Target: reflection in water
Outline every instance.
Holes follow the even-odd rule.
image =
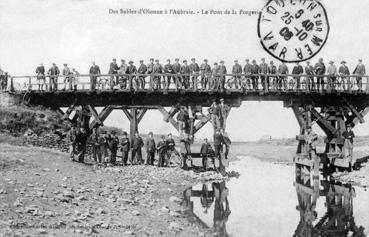
[[[347,184],[343,185],[330,179],[330,177],[325,177],[320,181],[318,176],[312,176],[308,173],[298,168],[296,174],[296,181],[294,184],[296,189],[298,201],[298,205],[296,208],[300,213],[300,221],[296,229],[294,236],[299,237],[322,236],[365,236],[364,231],[364,227],[360,226],[361,227],[356,226],[353,214],[353,199],[355,196],[355,190],[351,185]],[[325,196],[325,201],[326,213],[315,223],[317,218],[316,205],[317,201],[320,196]]]
[[[226,186],[226,182],[225,181],[218,183],[215,182],[210,185],[206,183],[202,185],[202,190],[193,190],[193,188],[189,188],[184,191],[184,200],[185,206],[188,212],[196,217],[200,223],[206,227],[211,228],[207,224],[198,217],[194,212],[194,206],[191,197],[199,197],[201,205],[203,209],[203,214],[209,214],[208,211],[212,205],[213,207],[213,224],[214,236],[225,237],[230,236],[227,234],[226,225],[227,221],[230,214],[231,213],[228,200],[229,190]]]
[[[359,203],[356,197],[355,189],[350,185],[336,182],[329,177],[314,175],[301,169],[297,169],[294,185],[287,185],[284,189],[291,187],[291,191],[296,190],[297,200],[291,196],[291,192],[277,192],[278,188],[271,182],[262,181],[263,175],[256,177],[258,173],[253,174],[253,181],[248,178],[236,181],[231,179],[228,184],[224,182],[199,184],[184,191],[184,207],[187,214],[210,231],[214,232],[214,236],[271,236],[269,227],[273,228],[276,236],[282,236],[278,227],[274,228],[273,217],[283,216],[275,210],[289,215],[274,221],[287,228],[288,236],[305,237],[316,237],[320,236],[329,237],[353,236],[358,237],[366,236],[364,227],[355,223],[353,201],[359,206],[354,209],[358,212],[358,207],[362,210],[366,210],[364,199],[361,197]],[[368,215],[361,211],[355,214],[359,217],[359,223],[363,224],[363,217]],[[254,192],[240,195],[240,191],[244,194],[248,189]],[[230,205],[233,205],[233,212],[231,216]],[[263,210],[257,209],[261,202]],[[284,181],[290,182],[292,175]],[[281,202],[274,202],[274,200],[284,200]],[[300,215],[292,215],[297,211]],[[260,190],[254,187],[263,187]],[[282,179],[286,176],[278,176]],[[248,171],[252,172],[252,167]]]

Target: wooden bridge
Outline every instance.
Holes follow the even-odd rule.
[[[59,76],[58,90],[39,90],[37,76],[15,76],[10,78],[10,85],[7,93],[18,103],[23,103],[29,105],[39,105],[48,107],[62,114],[64,118],[90,129],[101,126],[105,120],[113,110],[118,109],[123,110],[130,122],[130,131],[131,135],[136,131],[140,122],[147,110],[152,109],[160,110],[164,117],[164,121],[169,122],[179,131],[179,126],[175,116],[181,106],[187,107],[190,115],[189,134],[191,138],[210,120],[210,116],[204,108],[210,106],[213,100],[223,98],[230,107],[239,107],[243,101],[282,101],[285,107],[292,108],[300,127],[299,144],[295,161],[300,164],[312,167],[319,168],[319,159],[325,160],[330,164],[346,168],[350,167],[352,158],[345,155],[343,134],[348,124],[353,126],[364,122],[364,117],[369,111],[369,95],[367,87],[368,76],[351,75],[342,77],[338,76],[333,81],[331,76],[318,76],[325,82],[324,87],[319,89],[311,83],[318,80],[316,75],[264,75],[226,74],[222,75],[172,74],[120,75],[114,74],[112,75],[99,75],[96,90],[90,90],[90,79],[92,75],[78,75],[79,82],[74,90],[61,90],[65,84],[59,82],[64,80],[65,76]],[[305,136],[307,128],[316,123],[326,134],[326,148],[324,153],[312,158]],[[118,81],[120,77],[125,77],[127,86],[123,90],[117,82],[114,87],[109,87],[109,81],[113,78]],[[165,79],[170,75],[175,82],[169,86],[165,84]],[[147,77],[144,86],[137,84],[138,77]],[[155,78],[163,83],[161,89],[155,87]],[[200,80],[205,77],[210,81],[205,87]],[[356,83],[358,77],[366,79],[362,85]],[[183,86],[183,81],[186,76],[190,86]],[[104,107],[98,114],[95,107]],[[60,107],[68,107],[67,111],[63,112]],[[257,86],[253,86],[253,80],[259,82]],[[76,111],[74,117],[70,118],[72,111]],[[48,87],[47,82],[44,89]],[[169,111],[166,107],[170,107]]]

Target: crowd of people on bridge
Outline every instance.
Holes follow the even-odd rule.
[[[212,90],[237,89],[246,90],[311,90],[315,91],[334,90],[358,90],[369,89],[368,87],[363,88],[363,83],[369,84],[366,75],[366,69],[361,59],[351,73],[345,61],[341,61],[338,67],[335,62],[331,61],[327,65],[321,57],[314,66],[308,61],[303,65],[297,62],[291,69],[284,63],[277,65],[271,60],[268,65],[264,57],[259,63],[255,60],[246,59],[243,65],[235,59],[231,71],[227,69],[223,60],[210,64],[206,58],[199,65],[194,57],[189,64],[186,59],[181,61],[177,57],[172,64],[171,59],[166,59],[166,64],[162,65],[158,59],[151,58],[147,65],[142,59],[136,67],[135,62],[121,59],[119,65],[116,59],[112,59],[107,73],[103,74],[99,66],[93,61],[88,72],[90,78],[89,85],[89,90],[105,89],[138,90],[142,89],[161,90],[173,89]],[[42,63],[35,70],[38,90],[77,90],[80,83],[80,73],[74,68],[70,68],[66,62],[61,70],[54,62],[47,71]],[[7,80],[6,73],[0,70],[1,88],[7,88]],[[59,79],[62,78],[62,84]]]

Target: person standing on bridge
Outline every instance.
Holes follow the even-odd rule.
[[[187,60],[183,60],[183,65],[181,67],[182,80],[182,84],[184,89],[189,89],[190,85],[190,75],[191,71],[189,66],[187,64]]]
[[[136,66],[133,65],[133,61],[129,61],[129,65],[127,69],[127,73],[129,76],[129,84],[130,82],[129,88],[134,89],[135,90],[139,89],[139,84],[138,79],[135,75],[137,72]]]
[[[336,82],[337,70],[336,66],[335,66],[333,61],[330,61],[329,64],[330,64],[327,69],[328,78],[327,83],[327,88],[330,92],[331,89],[334,90],[336,89]]]
[[[217,62],[215,62],[213,67],[212,70],[212,77],[209,83],[209,86],[211,90],[216,90],[219,86],[219,75],[218,77],[219,70],[219,66]]]
[[[158,59],[156,59],[155,62],[153,69],[154,76],[153,81],[154,79],[154,89],[159,89],[160,91],[161,87],[161,75],[163,72],[163,68],[161,64],[160,64]]]
[[[181,72],[181,66],[179,62],[179,59],[177,58],[176,57],[175,62],[172,66],[173,66],[172,69],[173,67],[173,72],[176,76],[173,77],[173,78],[175,85],[177,91],[179,89],[177,88],[182,88],[182,84],[181,77],[179,76]]]
[[[142,148],[144,144],[142,139],[139,135],[139,133],[140,132],[136,131],[134,137],[132,138],[131,145],[132,154],[131,161],[131,165],[137,164],[141,164],[143,163],[142,154]]]
[[[362,75],[363,77],[366,73],[366,70],[364,65],[362,63],[362,59],[359,59],[359,62],[354,71],[353,74],[356,75],[356,79],[358,90],[361,91],[362,89]],[[367,82],[368,84],[368,81]],[[368,85],[367,86],[368,88]]]
[[[257,65],[256,60],[252,60],[252,65],[251,70],[252,78],[251,76],[252,80],[253,88],[254,90],[258,90],[258,83],[259,77],[260,67]]]
[[[52,62],[52,67],[48,70],[49,80],[49,90],[52,91],[56,91],[58,86],[58,75],[60,74],[60,70],[59,69],[54,62],[53,64]]]
[[[74,68],[73,67],[71,74],[70,80],[71,80],[73,90],[76,91],[77,89],[77,87],[79,83],[79,75],[80,75],[78,71]]]
[[[43,87],[45,83],[45,68],[41,62],[40,66],[37,67],[35,72],[36,72],[38,84],[38,90],[41,91],[39,90],[43,91]]]
[[[307,61],[306,64],[305,69],[305,73],[307,74],[306,78],[306,82],[308,91],[315,90],[314,75],[314,69],[312,65],[310,65],[310,61]]]
[[[165,89],[169,89],[170,87],[172,77],[174,82],[174,78],[172,74],[173,74],[173,66],[170,62],[170,59],[167,59],[167,64],[164,65],[164,72],[165,74],[169,74],[170,75],[166,75],[165,83],[164,87]]]
[[[123,58],[122,60],[121,58],[121,64],[118,71],[118,74],[122,76],[119,77],[120,84],[119,82],[120,86],[120,89],[127,89],[127,84],[128,76],[127,78],[128,70],[128,66]]]
[[[151,132],[149,132],[148,137],[146,141],[146,154],[147,152],[146,164],[150,165],[154,165],[155,155],[156,150],[156,146],[155,141],[153,137],[153,133]]]
[[[278,80],[276,75],[277,73],[277,67],[275,66],[273,61],[270,61],[270,64],[268,68],[268,74],[273,76],[268,76],[267,80],[269,81],[269,87],[271,83],[272,85],[272,89],[276,89],[278,88],[277,83]]]
[[[315,73],[315,74],[317,77],[317,90],[320,91],[320,87],[323,92],[324,90],[324,76],[326,72],[326,68],[324,62],[323,63],[323,58],[319,58],[318,64],[317,62],[315,65],[315,69],[314,67]]]
[[[261,82],[263,90],[267,90],[265,89],[269,88],[269,83],[267,79],[268,69],[268,65],[265,61],[265,58],[262,58],[261,61],[261,63],[259,67],[259,72],[261,80]]]
[[[303,67],[298,63],[300,62],[297,62],[292,71],[292,73],[294,76],[293,80],[294,84],[295,86],[296,84],[296,90],[300,90],[302,89],[301,86],[300,75],[304,73]],[[293,86],[289,89],[294,89],[294,86]]]
[[[151,74],[150,77],[149,89],[153,90],[154,86],[153,81],[153,75],[152,75],[154,72],[154,59],[152,58],[150,58],[149,63],[147,66],[147,73],[150,74]]]
[[[200,69],[198,64],[196,63],[195,58],[193,58],[191,59],[192,63],[190,65],[190,71],[192,75],[191,79],[192,83],[192,89],[197,89],[197,80],[199,73]]]
[[[346,90],[351,90],[351,85],[349,76],[350,74],[349,68],[346,65],[346,61],[341,61],[341,66],[339,67],[339,71],[338,71],[341,78],[342,89],[345,91]]]
[[[281,89],[287,90],[287,75],[289,74],[289,70],[287,66],[283,61],[282,64],[279,65],[278,70],[279,80],[278,84],[280,90]]]
[[[345,139],[344,145],[346,150],[348,150],[348,157],[350,157],[352,163],[353,151],[353,140],[355,136],[354,132],[352,130],[352,126],[353,125],[349,124],[347,125],[347,129],[342,135]]]
[[[252,76],[251,78],[252,70],[252,66],[249,62],[249,59],[245,59],[246,63],[243,69],[244,75],[245,73],[245,78],[246,84],[248,88],[243,88],[246,89],[250,89],[248,82],[252,82]],[[251,84],[250,86],[252,86]]]
[[[70,69],[66,63],[64,63],[63,66],[62,75],[64,76],[63,81],[64,84],[63,91],[65,91],[68,85],[68,90],[72,90],[72,86],[70,76],[71,72]]]
[[[91,91],[95,91],[96,90],[97,76],[101,74],[101,72],[99,66],[95,64],[95,61],[92,61],[92,64],[89,71],[90,77],[90,89]]]
[[[233,78],[233,82],[229,81],[228,83],[228,87],[231,88],[233,88],[233,84],[235,85],[235,89],[238,89],[240,84],[242,71],[242,67],[238,62],[238,60],[234,60],[234,66],[232,68],[232,74],[235,74],[231,77]]]
[[[113,90],[115,85],[116,85],[116,81],[114,80],[118,79],[113,75],[118,74],[118,72],[119,68],[116,62],[116,59],[114,58],[111,63],[110,62],[108,74],[111,75],[110,78],[110,89]]]
[[[226,128],[226,124],[227,118],[228,116],[230,111],[230,107],[228,105],[224,104],[224,99],[222,98],[220,99],[219,110],[219,115],[220,127],[224,132]]]
[[[147,72],[147,66],[145,65],[143,60],[140,60],[140,65],[138,69],[138,74],[146,74]],[[141,89],[145,89],[145,83],[146,85],[145,78],[147,76],[143,75],[139,75],[138,78],[140,86],[139,84],[139,86]]]
[[[202,90],[203,90],[207,89],[209,78],[211,74],[211,68],[209,64],[207,59],[204,59],[204,63],[200,65],[201,82],[201,86]]]
[[[209,108],[208,111],[210,115],[210,120],[213,126],[214,131],[220,129],[221,125],[219,116],[220,114],[219,110],[219,106],[217,104],[215,99],[214,99],[212,104]]]
[[[225,85],[227,70],[223,60],[221,60],[220,63],[218,70],[219,78],[218,90],[219,88],[222,92],[225,88]]]

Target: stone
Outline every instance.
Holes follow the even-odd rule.
[[[161,211],[165,213],[169,213],[171,211],[168,209],[169,208],[165,206],[161,208]]]
[[[172,211],[171,212],[170,210],[169,215],[175,217],[180,217],[180,214],[176,212]]]
[[[51,211],[47,211],[43,214],[46,216],[50,217],[54,217],[56,215]]]
[[[95,213],[98,214],[106,214],[106,211],[104,209],[100,208],[98,208]]]
[[[125,235],[134,235],[134,232],[132,231],[126,231],[122,233]]]
[[[169,230],[178,231],[183,230],[183,228],[176,222],[171,222],[168,227]]]
[[[179,203],[183,201],[179,198],[174,196],[172,196],[169,198],[170,202],[176,202]]]
[[[7,194],[7,191],[3,189],[0,189],[0,194]]]
[[[73,192],[65,190],[64,192],[63,190],[63,196],[66,197],[70,198],[74,198],[74,196]]]
[[[47,234],[47,231],[44,229],[38,229],[35,231],[39,234]]]
[[[138,216],[140,215],[140,212],[136,210],[133,210],[132,213],[133,215]]]

